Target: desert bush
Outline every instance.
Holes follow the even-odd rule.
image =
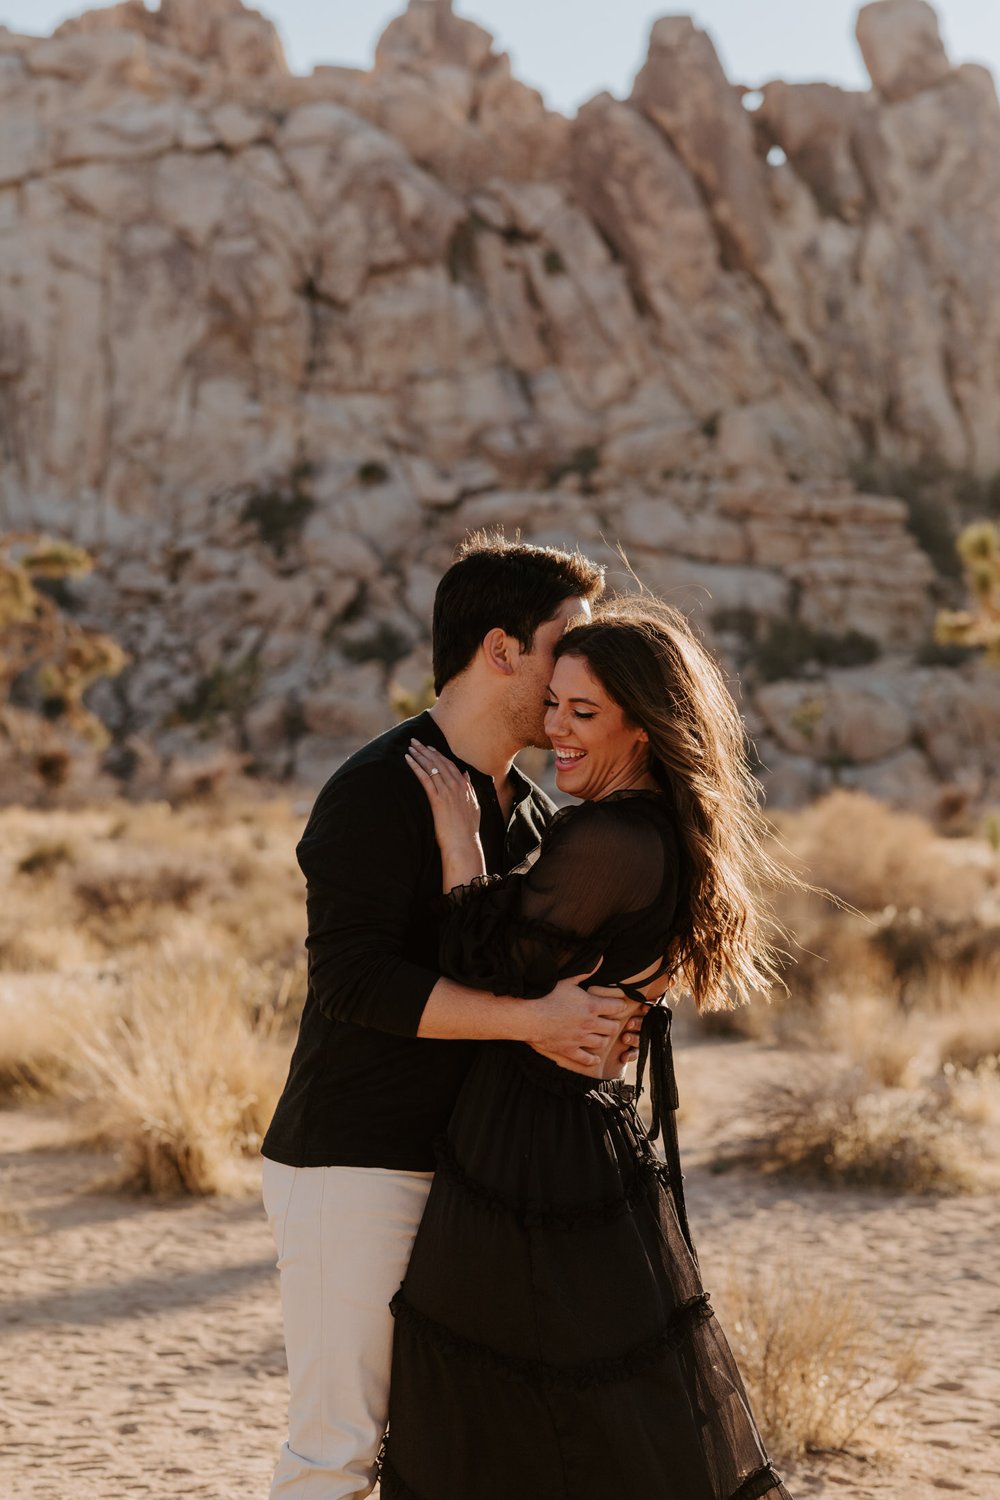
[[[77,877],[74,882],[74,890],[84,916],[108,917],[132,912],[138,907],[158,905],[187,910],[206,884],[204,875],[194,870],[138,861],[134,863],[124,861],[114,867],[105,869],[91,869]]]
[[[915,1007],[941,1009],[964,1005],[966,996],[1000,982],[1000,859],[985,838],[941,838],[921,816],[886,807],[863,794],[842,790],[805,809],[777,814],[773,820],[776,849],[804,879],[847,905],[844,910],[818,893],[793,889],[775,893],[776,912],[789,937],[790,960],[784,975],[794,1004],[781,1006],[776,1013],[782,1027],[795,1022],[794,1010],[812,1010],[838,990],[892,998],[901,1012]]]
[[[940,612],[937,618],[935,636],[937,643],[944,646],[955,645],[983,648],[987,660],[1000,665],[1000,526],[987,520],[982,520],[965,528],[957,540],[956,549],[961,561],[973,607],[966,610]]]
[[[970,1008],[961,1024],[947,1032],[942,1041],[940,1055],[943,1064],[965,1069],[976,1069],[983,1063],[1000,1059],[1000,1017],[994,1004],[990,1006],[983,1004],[982,1008]]]
[[[285,1054],[274,1045],[288,991],[263,970],[245,964],[180,961],[167,952],[157,966],[130,975],[123,1009],[96,1029],[76,1027],[66,1045],[71,1072],[64,1089],[84,1109],[81,1118],[86,1136],[116,1150],[122,1162],[114,1186],[155,1194],[212,1194],[231,1190],[239,1183],[238,1157],[256,1152],[278,1096]]]
[[[717,1300],[766,1442],[784,1460],[812,1452],[849,1449],[862,1456],[875,1457],[884,1438],[875,1423],[887,1404],[918,1379],[922,1366],[914,1341],[886,1332],[883,1315],[850,1286],[831,1286],[828,1277],[809,1276],[798,1262],[751,1270],[726,1268]]]
[[[64,839],[53,841],[42,841],[34,846],[17,861],[16,870],[18,874],[28,876],[48,877],[67,864],[72,864],[76,856],[74,847]]]
[[[0,1103],[8,1103],[27,1094],[48,1093],[65,1073],[65,1064],[54,1049],[51,1024],[44,1010],[27,1005],[4,1005],[2,1039],[0,1043]]]
[[[66,1036],[74,1018],[83,1014],[96,1022],[104,1012],[107,1001],[107,987],[98,979],[67,984],[53,975],[21,975],[16,985],[9,985],[2,999],[2,1026],[0,1030],[0,1103],[60,1094],[71,1065],[66,1046]]]
[[[947,1062],[942,1069],[946,1107],[956,1118],[973,1126],[992,1127],[1000,1123],[1000,1057],[991,1054],[968,1068]]]
[[[798,812],[773,815],[777,836],[796,869],[804,868],[809,881],[862,912],[877,914],[891,908],[898,912],[931,911],[941,918],[963,919],[976,909],[993,887],[999,873],[994,862],[972,861],[955,841],[938,838],[928,822],[917,814],[896,810],[860,792],[840,789]]]
[[[873,1088],[858,1068],[830,1070],[817,1065],[802,1067],[790,1084],[770,1084],[751,1100],[749,1110],[759,1133],[737,1158],[766,1172],[802,1175],[824,1183],[920,1193],[950,1193],[974,1190],[981,1182],[977,1146],[951,1110],[944,1091]]]
[[[913,1088],[933,1077],[940,1067],[940,1043],[938,1029],[922,1011],[901,1013],[896,1004],[883,993],[856,993],[852,992],[831,992],[814,1012],[811,1036],[799,1031],[797,1039],[826,1054],[839,1053],[857,1070],[865,1083],[880,1088]]]

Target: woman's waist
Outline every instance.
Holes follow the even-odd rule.
[[[514,1070],[534,1083],[550,1092],[567,1096],[597,1094],[608,1099],[630,1104],[635,1098],[636,1088],[622,1077],[603,1078],[561,1066],[551,1058],[536,1051],[527,1044],[518,1042],[496,1042],[486,1044],[478,1064],[474,1065],[473,1072],[479,1067],[490,1070],[497,1067]]]

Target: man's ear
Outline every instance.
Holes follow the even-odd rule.
[[[514,658],[517,643],[500,628],[494,628],[483,638],[482,649],[486,662],[490,669],[505,676],[514,675]]]

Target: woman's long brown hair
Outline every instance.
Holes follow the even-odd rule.
[[[679,899],[670,953],[676,984],[690,992],[699,1011],[732,1009],[780,980],[779,957],[769,938],[778,930],[765,893],[792,878],[767,852],[757,783],[748,763],[744,726],[719,668],[679,611],[647,594],[614,598],[598,608],[591,622],[572,627],[559,641],[555,655],[581,657],[610,696],[649,737],[654,775],[673,804],[683,856]]]

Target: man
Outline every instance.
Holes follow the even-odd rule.
[[[386,1418],[392,1333],[388,1304],[403,1278],[433,1172],[435,1139],[444,1130],[477,1040],[508,1039],[525,1042],[568,1066],[587,1067],[607,1038],[621,1032],[626,1050],[635,1039],[627,1029],[638,1008],[611,992],[589,994],[569,979],[540,1001],[499,998],[455,984],[436,968],[442,867],[426,796],[403,758],[413,736],[451,756],[471,777],[482,810],[480,832],[488,869],[499,874],[518,864],[536,845],[555,807],[512,763],[518,750],[543,744],[544,701],[556,643],[571,618],[585,612],[603,589],[602,571],[583,557],[479,535],[468,540],[438,587],[432,624],[436,707],[380,736],[347,761],[322,788],[296,852],[307,882],[309,984],[299,1035],[284,1091],[263,1145],[265,1203],[278,1254],[291,1390],[289,1433],[276,1469],[271,1500],[348,1500],[370,1494]]]

